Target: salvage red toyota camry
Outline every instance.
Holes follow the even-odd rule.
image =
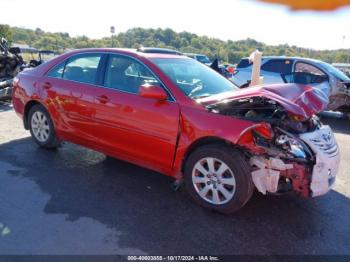
[[[264,194],[294,191],[304,197],[314,197],[327,193],[334,182],[339,163],[338,147],[330,127],[322,124],[315,114],[327,107],[328,99],[321,91],[308,86],[290,85],[259,86],[240,90],[229,81],[208,67],[194,60],[168,50],[148,49],[135,50],[127,49],[84,49],[66,53],[31,70],[24,71],[15,79],[13,89],[13,104],[16,112],[23,120],[25,129],[29,129],[35,142],[44,148],[56,148],[63,140],[79,144],[111,156],[154,170],[175,178],[177,183],[184,182],[186,189],[195,202],[207,208],[224,213],[231,213],[242,207],[250,198],[255,189]]]

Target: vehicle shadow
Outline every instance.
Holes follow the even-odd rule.
[[[12,106],[11,102],[4,101],[0,101],[0,112],[9,111],[13,109]]]
[[[13,163],[24,172],[12,172],[12,176],[17,176],[34,182],[40,191],[49,195],[49,200],[42,207],[43,214],[27,214],[33,216],[64,214],[67,221],[74,223],[83,218],[90,218],[113,230],[119,247],[136,248],[148,254],[208,254],[213,255],[240,254],[349,254],[350,234],[350,199],[334,190],[324,197],[316,199],[302,199],[294,195],[274,196],[266,196],[256,193],[242,210],[232,215],[223,215],[203,209],[192,202],[184,191],[173,192],[171,188],[172,179],[152,171],[108,157],[90,150],[68,143],[57,150],[40,150],[28,137],[0,145],[0,160]],[[31,198],[32,193],[25,196]],[[75,238],[71,234],[66,237]]]

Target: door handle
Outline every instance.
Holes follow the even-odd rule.
[[[102,96],[97,96],[96,98],[100,103],[105,104],[108,102],[109,102],[109,98],[105,95],[100,95]]]
[[[50,89],[52,86],[53,85],[49,82],[46,82],[41,86],[45,89]]]

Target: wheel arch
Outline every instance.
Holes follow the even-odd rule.
[[[184,182],[186,190],[194,201],[205,208],[227,214],[232,213],[244,206],[251,197],[254,191],[254,185],[250,173],[249,162],[245,161],[245,157],[238,146],[223,139],[213,138],[215,139],[202,139],[191,147],[192,150],[188,150],[186,162],[184,164],[184,168],[182,180]],[[208,171],[209,171],[210,176],[207,176],[203,173],[202,179],[196,182],[193,180],[194,176],[193,171],[198,162],[207,157],[212,157],[223,162],[231,169],[231,177],[234,177],[235,181],[233,186],[235,191],[228,197],[225,193],[225,197],[221,198],[217,191],[221,191],[221,196],[224,196],[220,188],[215,185],[218,180],[219,184],[223,183],[221,175],[215,174],[215,167],[213,172],[215,177],[217,177],[213,188],[210,184],[213,183],[211,178],[211,173],[206,167],[202,167]],[[209,202],[208,199],[214,201],[214,192],[217,192],[216,200],[222,200],[222,203]],[[206,191],[202,192],[201,188],[196,187],[196,183],[204,184]],[[211,197],[207,196],[208,188],[211,192]],[[230,190],[232,191],[232,186]]]
[[[31,100],[29,101],[25,104],[23,116],[23,121],[24,127],[27,131],[29,129],[28,118],[30,110],[33,106],[38,105],[38,104],[41,105],[47,110],[45,106],[40,102],[37,100]]]
[[[200,147],[207,145],[215,144],[219,144],[235,147],[235,145],[231,142],[225,139],[219,137],[213,136],[206,136],[208,137],[203,137],[196,140],[191,143],[186,149],[183,157],[181,163],[180,171],[183,172],[185,164],[188,158],[194,151]]]

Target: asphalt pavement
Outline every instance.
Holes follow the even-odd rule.
[[[174,192],[171,187],[172,179],[158,173],[118,160],[79,146],[67,143],[57,150],[41,150],[31,139],[28,131],[24,130],[21,121],[15,114],[10,105],[0,104],[0,254],[157,254],[193,254],[225,255],[230,254],[350,254],[350,121],[330,114],[322,118],[323,122],[330,124],[334,131],[341,150],[341,166],[336,183],[332,191],[326,195],[315,199],[303,199],[293,194],[278,196],[266,196],[256,193],[243,209],[233,215],[223,215],[208,211],[194,204],[184,192]]]

